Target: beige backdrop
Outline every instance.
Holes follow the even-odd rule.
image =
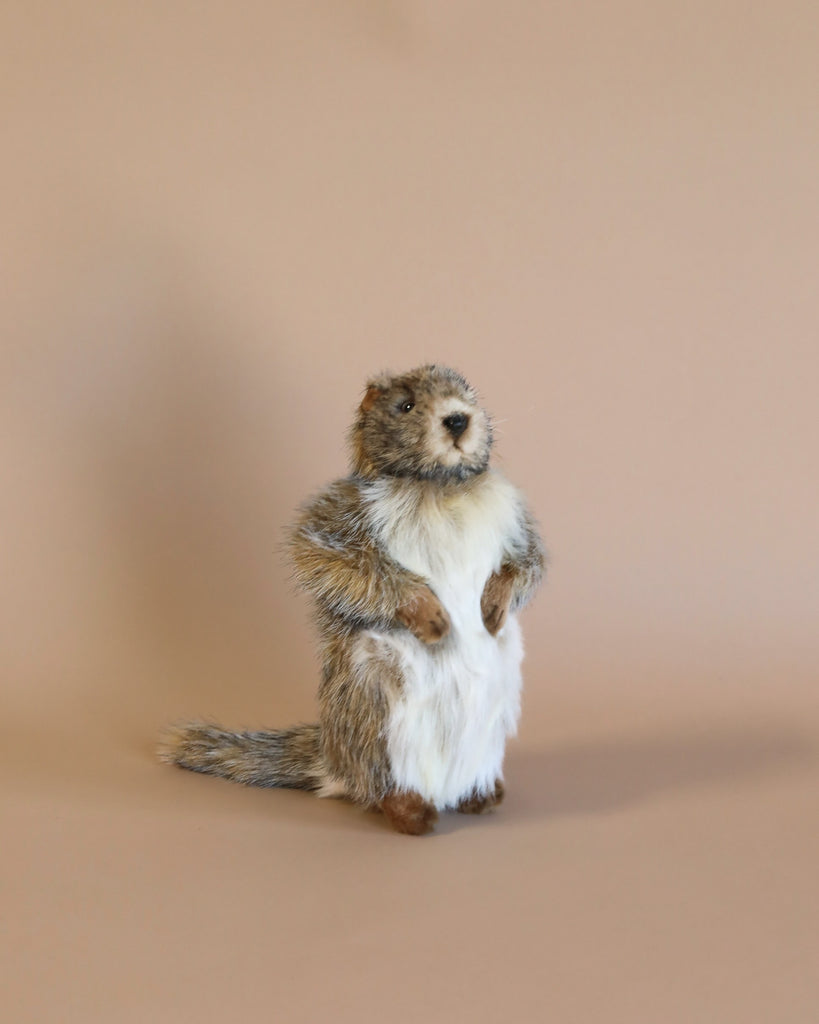
[[[819,375],[819,13],[814,2],[548,3],[405,0],[52,4],[6,0],[0,11],[0,246],[3,292],[0,316],[0,681],[2,688],[3,1005],[13,1022],[315,1021],[810,1024],[819,1019],[817,874],[819,503],[816,394]],[[161,723],[191,714],[249,726],[311,719],[317,675],[305,601],[293,595],[277,545],[299,500],[345,469],[344,433],[367,374],[433,360],[457,365],[475,382],[499,422],[498,461],[530,497],[552,552],[551,578],[525,617],[528,651],[523,726],[507,760],[508,801],[494,817],[450,819],[427,841],[394,836],[377,816],[297,793],[252,791],[156,765],[151,750]]]

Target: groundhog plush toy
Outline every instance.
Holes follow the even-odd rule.
[[[397,831],[414,835],[429,832],[444,809],[476,814],[491,809],[503,799],[502,767],[506,738],[515,731],[520,707],[522,640],[516,613],[532,596],[543,574],[544,554],[536,526],[519,491],[489,465],[492,442],[491,423],[468,382],[452,369],[430,364],[403,374],[378,376],[369,382],[351,431],[352,473],[328,486],[302,508],[288,536],[296,580],[314,599],[322,666],[319,723],[269,731],[234,732],[199,722],[172,727],[164,737],[159,755],[169,763],[253,785],[301,788],[380,810]]]

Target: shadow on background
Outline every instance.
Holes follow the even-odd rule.
[[[3,675],[10,687],[5,716],[14,740],[3,751],[31,776],[109,777],[112,753],[131,742],[153,743],[159,723],[184,715],[278,724],[311,714],[317,675],[306,631],[307,605],[282,596],[288,572],[281,549],[284,527],[305,490],[298,438],[304,395],[288,393],[280,371],[285,345],[221,311],[204,278],[160,246],[112,242],[106,232],[77,260],[66,296],[54,300],[53,322],[44,322],[42,343],[19,357],[14,386],[4,407],[4,430],[15,442],[7,451],[8,480],[3,488],[7,583]]]
[[[202,329],[169,335],[148,357],[140,370],[139,391],[130,398],[143,412],[119,429],[99,434],[96,448],[99,494],[120,566],[119,580],[127,597],[141,654],[155,654],[168,667],[165,680],[175,690],[197,699],[211,696],[215,688],[240,687],[275,671],[276,652],[288,629],[278,618],[273,580],[283,572],[279,552],[284,502],[277,492],[282,473],[277,463],[278,425],[265,415],[263,389],[253,387],[252,370],[231,353],[228,339],[213,339]]]
[[[817,759],[817,747],[812,738],[784,728],[718,727],[687,732],[605,738],[537,750],[511,749],[506,768],[508,803],[518,818],[551,818],[564,816],[611,814],[627,807],[683,790],[734,784],[743,784]]]

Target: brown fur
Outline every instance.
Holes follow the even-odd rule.
[[[383,474],[433,480],[463,480],[487,468],[492,441],[491,425],[486,414],[478,405],[476,393],[461,375],[445,367],[425,366],[398,376],[382,375],[369,382],[350,435],[354,473],[363,478],[374,479]],[[456,398],[470,407],[468,431],[483,434],[483,443],[475,454],[452,466],[442,465],[429,444],[427,415],[434,406],[448,398]]]
[[[164,732],[158,751],[161,761],[199,772],[216,775],[249,785],[290,788],[317,789],[322,781],[322,765],[319,746],[319,729],[317,725],[306,725],[274,731],[233,732],[214,725],[194,722],[170,727]]]
[[[414,634],[418,639],[427,644],[431,644],[440,640],[450,632],[451,624],[448,615],[438,599],[429,587],[423,586],[409,602],[399,607],[396,613],[396,618]]]
[[[384,551],[372,529],[367,504],[376,482],[385,476],[399,479],[406,492],[406,514],[422,524],[429,495],[466,494],[488,466],[492,438],[491,425],[473,390],[458,373],[443,367],[426,366],[399,376],[381,375],[368,383],[351,432],[352,474],[329,485],[299,511],[290,533],[289,546],[296,580],[313,597],[323,669],[319,695],[320,723],[291,729],[238,733],[199,723],[174,728],[163,740],[160,756],[169,763],[255,785],[297,787],[344,795],[361,806],[380,807],[397,830],[418,835],[432,828],[438,812],[417,793],[397,792],[387,753],[386,731],[391,707],[400,696],[404,678],[389,644],[379,645],[377,635],[406,629],[425,644],[443,643],[450,629],[449,615],[425,580],[396,562]],[[543,572],[543,550],[533,519],[525,516],[506,561],[486,582],[481,601],[482,618],[490,634],[497,635],[511,610],[519,609],[534,593]],[[473,792],[460,800],[457,810],[476,814],[499,803],[504,789],[499,780],[491,794]]]
[[[367,623],[388,627],[396,621],[398,609],[412,604],[422,590],[428,589],[425,581],[388,558],[368,533],[359,484],[354,478],[336,482],[304,508],[298,517],[290,536],[290,550],[297,581],[311,594],[320,596],[320,610],[330,615],[333,623],[329,628],[334,633],[336,617],[352,625]]]
[[[416,792],[396,792],[389,793],[382,801],[380,808],[391,825],[399,832],[412,835],[422,835],[431,832],[438,819],[438,813],[435,807],[426,801]]]
[[[332,638],[325,649],[325,666],[319,693],[321,720],[321,753],[325,768],[334,778],[343,781],[347,797],[364,806],[376,806],[393,785],[386,748],[385,725],[391,700],[401,691],[402,679],[399,669],[388,653],[379,651],[373,641],[363,664],[356,666],[352,664],[350,645],[339,638]]]
[[[496,636],[504,624],[508,615],[514,589],[515,579],[515,573],[513,568],[509,566],[503,566],[500,571],[492,574],[486,582],[481,599],[481,608],[484,625],[491,635]]]

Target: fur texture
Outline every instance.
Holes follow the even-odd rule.
[[[440,810],[483,813],[503,798],[502,769],[505,742],[518,723],[523,647],[516,613],[531,597],[543,576],[544,554],[536,527],[519,492],[488,464],[493,440],[490,421],[469,384],[452,369],[427,365],[403,375],[383,375],[369,381],[351,432],[352,474],[332,484],[302,508],[290,532],[289,545],[297,581],[313,597],[323,666],[319,724],[266,732],[236,733],[198,723],[176,727],[164,737],[160,753],[166,762],[256,785],[305,788],[380,809],[396,830],[416,835],[432,830]]]

